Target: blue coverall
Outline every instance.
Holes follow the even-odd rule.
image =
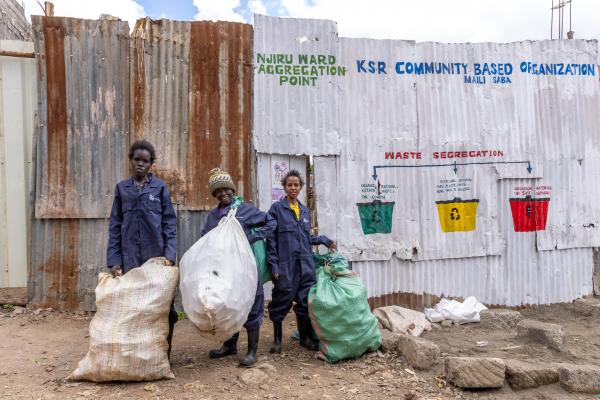
[[[115,189],[115,195],[109,221],[109,236],[107,252],[107,264],[109,268],[116,265],[121,266],[124,274],[132,269],[140,266],[152,257],[164,257],[174,262],[176,261],[176,217],[168,189],[164,182],[148,173],[149,181],[138,194],[133,177],[118,183]],[[172,303],[169,313],[169,332],[167,338],[170,350],[174,326],[179,318]]]
[[[295,300],[294,311],[298,316],[303,317],[308,315],[307,295],[311,287],[315,282],[315,267],[313,257],[312,245],[322,244],[329,247],[333,241],[325,236],[315,236],[310,234],[311,220],[309,209],[299,202],[300,212],[299,221],[289,205],[288,199],[286,198],[273,204],[268,212],[269,218],[277,220],[277,229],[267,238],[267,261],[272,274],[279,273],[279,278],[273,280],[274,287],[272,294],[272,299],[268,307],[270,319],[274,322],[281,322],[290,310]]]
[[[115,189],[115,196],[110,216],[108,249],[107,254],[107,266],[121,265],[124,274],[133,268],[140,266],[150,258],[163,256],[172,261],[176,262],[176,217],[168,189],[163,181],[149,174],[149,181],[139,193],[136,191],[133,177],[118,183]]]
[[[236,217],[243,229],[250,244],[260,240],[265,240],[268,235],[275,229],[276,225],[275,220],[269,219],[266,213],[247,203],[241,203],[236,213]],[[259,328],[262,324],[263,320],[264,300],[264,295],[262,282],[260,276],[258,279],[257,289],[254,303],[244,326],[248,330],[253,330]],[[231,205],[224,207],[218,207],[210,211],[205,224],[201,232],[201,237],[217,226],[221,218],[225,217],[229,212]],[[261,227],[252,234],[251,229]]]

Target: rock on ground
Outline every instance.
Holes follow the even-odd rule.
[[[572,306],[575,313],[585,316],[591,316],[600,314],[600,301],[596,299],[590,298],[586,298],[584,299],[580,299],[575,301]]]
[[[16,307],[15,307],[11,314],[11,316],[15,316],[24,314],[26,313],[26,309],[23,307],[18,306]]]
[[[553,364],[531,363],[515,360],[506,360],[506,378],[513,389],[524,389],[533,388],[558,382],[559,379],[558,366]]]
[[[437,363],[440,355],[440,349],[435,343],[419,337],[415,337],[408,335],[401,335],[398,340],[398,353],[405,357],[409,365],[416,369],[427,370]]]
[[[565,341],[565,336],[563,328],[561,325],[546,323],[538,321],[525,319],[519,322],[517,326],[517,338],[530,342],[546,345],[551,348],[560,351],[564,349]]]
[[[570,392],[585,393],[596,394],[600,393],[600,367],[587,365],[561,364],[559,368],[559,380],[562,387],[566,390]]]
[[[394,352],[397,350],[398,342],[400,335],[392,332],[386,329],[380,329],[381,333],[382,343],[381,347],[384,352]]]
[[[269,375],[273,376],[277,372],[275,367],[267,363],[263,363],[254,368],[246,370],[241,374],[240,379],[244,384],[249,386],[254,385],[258,386],[269,379]]]
[[[456,386],[463,388],[479,389],[488,388],[499,388],[503,386],[505,377],[505,364],[503,360],[498,358],[482,358],[460,357],[451,357],[446,359],[446,377],[448,381]]]
[[[448,328],[452,326],[453,322],[450,320],[444,320],[440,322],[440,325],[443,327]]]
[[[502,309],[495,309],[493,310],[484,310],[480,312],[480,320],[481,326],[486,327],[497,329],[511,329],[515,328],[522,318],[521,314],[518,311]]]

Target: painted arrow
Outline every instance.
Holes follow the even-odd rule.
[[[527,170],[530,175],[533,169],[530,161],[507,161],[485,162],[478,162],[458,163],[456,162],[449,164],[434,164],[412,165],[379,165],[373,166],[373,179],[376,180],[378,176],[377,173],[377,169],[388,168],[419,168],[442,167],[453,167],[454,172],[457,173],[457,166],[472,165],[482,165],[505,164],[527,164]]]

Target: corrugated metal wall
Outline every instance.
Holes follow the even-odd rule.
[[[20,1],[12,0],[0,0],[0,40],[9,40],[30,41],[32,36],[31,27],[26,18],[22,4]]]
[[[336,43],[313,44],[309,54],[326,56],[320,64],[329,65],[329,55],[335,55],[337,65],[347,68],[347,74],[316,80],[316,87],[280,84],[281,75],[311,76],[302,70],[304,48],[284,45],[303,37],[310,39],[315,21],[260,17],[261,32],[256,26],[257,40],[270,40],[268,50],[281,55],[280,65],[290,58],[293,68],[266,75],[255,74],[255,93],[269,93],[255,98],[255,125],[264,127],[256,132],[255,142],[274,153],[295,154],[305,151],[292,132],[279,138],[270,133],[280,127],[273,115],[289,112],[286,104],[296,104],[321,89],[337,86],[339,156],[314,157],[315,183],[320,232],[339,240],[339,248],[347,255],[367,286],[372,305],[401,303],[415,307],[434,302],[441,296],[465,297],[471,295],[488,304],[514,306],[568,301],[592,293],[593,247],[600,245],[600,210],[598,180],[600,140],[600,95],[597,65],[597,42],[581,40],[466,44],[417,43],[410,41],[337,38]],[[526,195],[550,199],[546,225],[519,231],[519,212],[513,209],[513,200],[524,201]],[[317,117],[321,106],[314,105],[313,114],[296,123],[310,127],[309,137],[324,136],[331,128]],[[578,65],[579,74],[539,74],[539,65]],[[459,197],[476,205],[474,209],[460,208],[446,216],[443,205]],[[472,222],[452,231],[460,212]],[[510,73],[498,72],[506,65],[513,67]],[[476,75],[485,66],[496,70]],[[443,152],[452,152],[451,158],[439,156]],[[264,115],[259,111],[269,108],[272,114]],[[389,215],[389,225],[381,222]]]
[[[187,158],[189,95],[189,68],[190,22],[142,19],[137,22],[132,34],[130,66],[131,76],[131,141],[142,138],[149,140],[157,150],[157,160],[153,170],[168,184],[173,200],[176,204],[185,204],[186,186],[186,162]]]
[[[36,209],[31,238],[32,259],[29,270],[29,296],[34,304],[67,309],[93,310],[97,273],[105,268],[108,216],[112,202],[115,184],[128,175],[127,151],[130,143],[143,137],[155,144],[158,157],[154,172],[168,183],[178,212],[178,251],[179,257],[195,242],[206,217],[206,211],[217,204],[208,191],[208,171],[218,166],[231,172],[240,193],[250,200],[254,198],[253,185],[254,161],[251,142],[252,44],[252,29],[250,25],[233,23],[189,22],[139,20],[130,39],[127,22],[104,20],[95,21],[66,18],[34,17],[32,21],[37,58],[39,123],[36,130]]]
[[[254,94],[254,144],[256,151],[264,153],[285,153],[281,149],[290,150],[291,154],[320,155],[339,154],[338,95],[338,88],[335,77],[319,70],[317,75],[303,81],[282,81],[282,77],[286,77],[291,74],[276,73],[275,68],[291,68],[300,64],[296,56],[293,60],[285,57],[290,54],[317,55],[337,55],[337,25],[334,21],[287,18],[283,24],[278,19],[260,15],[254,15],[254,27],[255,87],[261,87]],[[302,96],[279,96],[282,88],[287,92],[302,93]],[[307,58],[302,66],[307,67],[316,66]]]
[[[175,202],[187,210],[209,210],[214,204],[206,183],[210,169],[219,166],[231,173],[240,194],[253,199],[252,174],[254,167],[251,142],[252,31],[251,25],[219,22],[181,22],[165,20],[155,21],[144,19],[137,22],[133,33],[131,54],[132,88],[132,138],[146,137],[158,148],[157,172],[170,186]]]
[[[32,222],[28,291],[31,302],[37,305],[69,310],[79,309],[90,310],[95,307],[94,291],[97,281],[97,273],[104,266],[106,258],[107,217],[110,212],[115,184],[126,176],[127,167],[126,156],[129,140],[129,30],[127,22],[104,20],[95,21],[70,18],[32,16],[36,56],[38,89],[38,119],[35,134],[35,180],[34,184],[35,216]]]
[[[158,152],[157,173],[169,183],[178,209],[179,255],[195,241],[209,208],[216,204],[207,191],[208,171],[216,165],[229,170],[246,200],[255,199],[254,186],[263,209],[273,197],[275,168],[299,163],[297,154],[314,155],[317,202],[321,232],[336,239],[366,283],[374,305],[402,301],[419,306],[445,295],[462,297],[474,294],[485,303],[517,306],[570,300],[591,292],[592,250],[600,241],[600,205],[597,190],[600,120],[598,78],[576,77],[566,83],[561,78],[514,74],[512,85],[466,84],[462,76],[399,76],[392,66],[396,60],[475,63],[502,59],[517,64],[522,59],[596,64],[596,42],[566,41],[463,45],[337,38],[334,22],[259,17],[257,26],[262,64],[287,64],[285,54],[292,54],[292,64],[317,66],[313,80],[282,83],[275,69],[255,72],[255,140],[260,178],[255,186],[252,144],[252,28],[245,24],[140,20],[131,39],[125,22],[35,17],[33,21],[37,57],[39,122],[36,131],[35,217],[31,236],[30,295],[33,303],[66,309],[93,309],[96,273],[104,267],[108,212],[115,183],[127,175],[126,150],[131,141],[145,136],[156,144]],[[509,160],[529,160],[534,172],[525,172],[525,165],[466,166],[432,170],[374,169],[375,165],[403,163],[399,160],[380,161],[386,151],[464,151],[470,146],[503,148]],[[451,178],[471,182],[462,195],[480,199],[475,231],[442,234],[434,205],[440,180]],[[552,198],[546,231],[516,233],[508,200],[521,186],[551,186]],[[396,205],[391,234],[363,235],[356,206],[370,190],[374,174],[384,186],[380,188]],[[357,60],[374,61],[372,74],[357,67]],[[283,61],[268,62],[269,55],[283,55]],[[384,74],[377,61],[385,61],[389,69]]]
[[[126,159],[124,150],[128,145],[129,125],[129,31],[127,22],[104,20],[97,21],[68,18],[33,16],[32,20],[34,33],[34,41],[38,58],[39,95],[43,102],[39,114],[39,127],[37,137],[36,197],[35,212],[37,218],[103,218],[109,215],[114,184],[126,175]]]
[[[29,215],[29,186],[31,170],[31,144],[36,100],[35,65],[33,58],[0,57],[0,222],[0,283],[0,287],[27,287],[27,280]],[[0,40],[0,51],[19,53],[33,53],[33,43],[8,40]]]

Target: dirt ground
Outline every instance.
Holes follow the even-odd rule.
[[[64,380],[86,353],[88,344],[87,329],[91,316],[44,311],[29,310],[24,314],[13,316],[6,310],[0,310],[0,399],[67,399],[86,398],[109,399],[328,399],[536,399],[595,399],[595,395],[568,394],[558,384],[522,391],[513,391],[507,384],[500,390],[464,391],[445,384],[442,361],[435,369],[425,372],[411,370],[396,354],[375,352],[358,359],[331,364],[315,359],[313,354],[301,348],[290,336],[295,327],[291,316],[285,322],[284,354],[272,356],[268,351],[272,340],[271,325],[267,320],[262,328],[258,364],[267,363],[277,370],[268,380],[257,386],[244,384],[240,377],[246,370],[237,367],[237,356],[211,361],[206,353],[216,344],[200,337],[187,319],[176,324],[173,347],[172,366],[176,379],[147,383],[114,383],[110,384],[70,383]],[[515,330],[490,330],[476,324],[437,328],[422,336],[439,344],[443,356],[480,356],[600,365],[600,314],[574,303],[522,310],[524,317],[563,325],[567,336],[566,351],[558,352],[539,345],[517,343]],[[245,334],[240,339],[240,355],[245,351]],[[488,341],[487,346],[479,347],[477,342]]]

